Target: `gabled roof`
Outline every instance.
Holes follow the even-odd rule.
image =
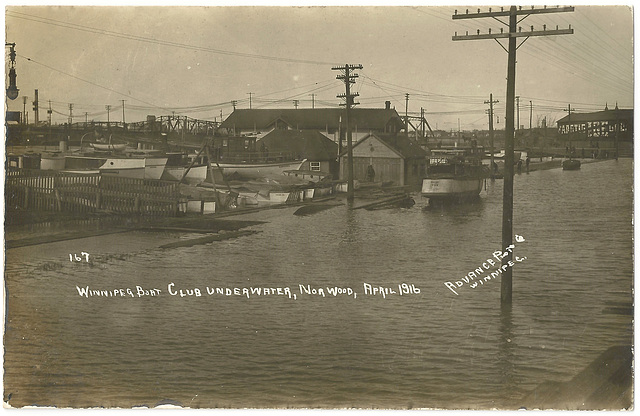
[[[405,159],[418,159],[426,157],[426,151],[403,135],[383,134],[369,134],[358,141],[354,146],[355,147],[366,141],[369,137],[374,137],[378,139],[395,152]],[[347,151],[345,149],[340,156],[345,155]]]
[[[270,152],[285,152],[297,154],[312,161],[335,160],[338,152],[338,144],[334,142],[316,130],[284,130],[276,129],[266,135],[260,139],[260,143],[264,143]]]
[[[334,130],[338,128],[344,113],[343,108],[318,108],[316,109],[237,109],[227,117],[220,127],[229,129],[244,130],[252,129],[263,130],[270,128],[277,119],[285,122],[293,129],[307,130],[307,129],[323,131],[328,128]],[[359,108],[353,108],[350,114],[350,124],[362,131],[369,130],[384,131],[386,126],[391,122],[396,124],[401,128],[404,124],[395,109]]]
[[[556,122],[559,124],[583,122],[596,121],[610,121],[628,119],[633,119],[633,109],[609,109],[601,111],[588,113],[573,113],[564,117]]]

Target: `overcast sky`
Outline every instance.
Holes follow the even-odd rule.
[[[344,92],[344,84],[335,77],[334,65],[363,64],[353,90],[358,91],[360,107],[383,107],[387,99],[404,116],[406,92],[409,96],[409,112],[418,115],[422,107],[432,128],[452,130],[488,129],[485,100],[493,93],[498,128],[504,128],[507,63],[507,54],[495,40],[452,41],[452,35],[491,28],[494,33],[506,26],[494,19],[452,20],[453,11],[464,12],[466,7],[445,6],[433,7],[156,7],[8,6],[5,13],[6,41],[16,43],[19,98],[9,103],[9,110],[23,111],[23,96],[28,96],[29,121],[33,121],[32,102],[35,88],[39,90],[40,120],[46,120],[50,99],[54,122],[66,122],[72,102],[74,121],[107,120],[106,104],[111,106],[110,121],[122,121],[122,99],[127,122],[144,120],[149,113],[157,116],[175,113],[209,121],[230,115],[233,99],[239,108],[259,108],[293,108],[296,99],[300,108],[323,107],[337,107],[341,100],[335,96]],[[531,108],[534,127],[546,116],[550,124],[564,116],[568,104],[578,112],[596,111],[606,107],[633,108],[633,12],[626,6],[576,6],[574,12],[531,16],[519,23],[523,30],[572,26],[575,34],[529,38],[517,51],[516,94],[520,96],[520,124],[528,128]]]

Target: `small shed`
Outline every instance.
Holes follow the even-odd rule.
[[[268,153],[287,153],[292,154],[299,158],[307,159],[305,163],[301,166],[300,170],[329,173],[337,178],[339,171],[339,167],[337,159],[338,155],[338,144],[329,139],[317,130],[283,130],[277,129],[272,131],[260,139],[257,146]]]
[[[370,165],[375,173],[373,182],[391,182],[399,186],[420,184],[425,173],[426,161],[426,152],[420,147],[404,136],[396,135],[387,135],[369,134],[355,144],[353,148],[354,179],[363,182],[372,181],[370,174]],[[347,179],[347,150],[340,154],[340,179]]]

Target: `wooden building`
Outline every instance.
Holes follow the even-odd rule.
[[[314,130],[318,131],[335,142],[339,142],[340,137],[345,140],[344,110],[340,108],[309,108],[305,109],[237,109],[220,125],[219,134],[233,136],[254,135],[259,138],[274,130]],[[385,108],[353,108],[350,113],[350,123],[353,140],[357,140],[371,133],[380,134],[396,133],[404,128],[403,120],[387,101]]]
[[[602,111],[587,113],[572,113],[557,121],[558,131],[558,139],[564,141],[567,147],[572,147],[576,149],[587,149],[590,154],[593,149],[612,151],[618,148],[621,155],[633,155],[633,109],[619,109],[617,105],[612,111],[607,107]]]
[[[354,179],[363,182],[370,181],[368,174],[369,166],[373,167],[374,177],[373,182],[391,182],[395,185],[402,186],[420,184],[425,173],[426,161],[426,151],[402,135],[387,135],[369,134],[354,145],[353,150]],[[340,179],[347,179],[347,153],[345,149],[340,156]]]

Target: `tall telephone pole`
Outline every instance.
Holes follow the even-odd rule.
[[[39,122],[39,112],[38,93],[38,89],[35,89],[34,94],[35,95],[33,103],[34,117],[35,115],[34,120],[36,126],[37,126]]]
[[[110,130],[110,113],[111,105],[105,105],[105,109],[107,110],[107,130]]]
[[[247,93],[249,96],[249,101],[250,107],[248,108],[252,109],[252,96],[254,93],[252,92]]]
[[[406,93],[405,96],[405,135],[408,139],[409,133],[409,124],[408,111],[409,93]]]
[[[353,165],[352,135],[349,123],[351,107],[359,104],[353,101],[359,94],[350,92],[350,87],[358,76],[358,74],[350,72],[355,69],[361,69],[363,68],[361,64],[353,65],[346,64],[343,66],[337,67],[333,67],[332,70],[338,70],[343,71],[343,74],[337,75],[336,79],[344,80],[345,86],[345,94],[341,94],[336,97],[345,99],[345,121],[347,140],[347,169],[348,173],[347,192],[347,201],[352,202],[354,198]]]
[[[547,30],[545,24],[542,30],[535,30],[531,25],[531,31],[523,31],[517,27],[518,23],[532,15],[539,14],[565,12],[574,12],[574,7],[550,7],[525,9],[521,7],[511,6],[507,12],[502,7],[500,11],[492,11],[472,13],[458,14],[456,9],[453,19],[493,18],[501,22],[500,17],[509,17],[508,32],[506,33],[501,29],[500,33],[481,34],[478,29],[477,34],[456,35],[452,37],[452,41],[467,40],[492,39],[508,39],[508,49],[498,42],[508,54],[506,112],[505,117],[505,163],[503,197],[502,240],[502,250],[511,246],[513,241],[512,227],[513,217],[514,132],[514,113],[516,62],[516,49],[531,37],[569,34],[573,34],[573,28],[563,29]],[[512,303],[512,269],[509,265],[513,257],[513,250],[506,250],[506,255],[502,260],[502,266],[504,270],[501,276],[501,305],[509,307]],[[526,38],[518,45],[516,44],[517,38]],[[524,16],[519,21],[517,16]]]
[[[517,96],[515,97],[516,101],[517,120],[516,126],[516,130],[520,130],[520,96]]]
[[[495,180],[494,161],[494,140],[493,121],[494,115],[493,108],[493,104],[499,102],[498,100],[494,100],[491,92],[489,101],[483,102],[490,105],[489,114],[489,123],[490,145],[491,153],[490,162],[491,164],[490,169],[491,181]]]
[[[123,99],[122,102],[122,115],[123,129],[126,130],[125,113],[125,101],[127,101]]]

